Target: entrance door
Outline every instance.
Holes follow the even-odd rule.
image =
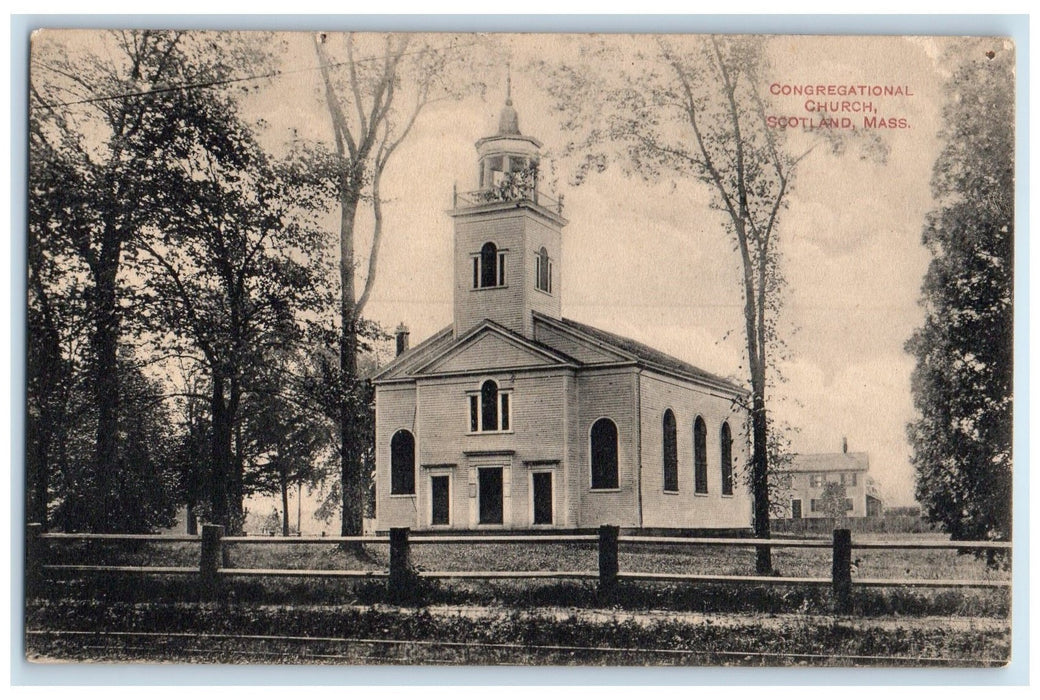
[[[802,519],[802,501],[799,499],[793,499],[791,502],[791,510],[793,519]]]
[[[431,501],[432,505],[431,520],[431,525],[446,525],[450,524],[449,490],[449,477],[446,475],[438,475],[430,477],[431,491]]]
[[[500,466],[491,468],[480,468],[478,472],[479,488],[479,524],[503,524],[503,470]]]
[[[533,500],[533,521],[535,525],[552,524],[553,516],[552,472],[534,472],[532,476]]]

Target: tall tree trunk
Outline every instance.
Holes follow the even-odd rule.
[[[354,228],[359,198],[352,196],[344,198],[341,208],[340,272],[341,294],[340,304],[341,324],[340,353],[340,371],[344,387],[352,391],[357,379],[358,324],[354,275]],[[361,460],[363,452],[362,440],[356,423],[357,413],[348,397],[344,397],[340,410],[342,516],[341,532],[343,536],[361,535],[362,530],[364,484]],[[345,183],[344,192],[358,192],[353,183]]]
[[[196,511],[196,504],[192,502],[187,503],[186,524],[186,534],[191,535],[198,535],[198,521]]]
[[[288,493],[288,479],[283,468],[279,477],[282,505],[282,533],[283,537],[289,537],[289,530]]]
[[[110,239],[104,246],[95,280],[95,327],[92,334],[91,345],[93,360],[93,388],[97,411],[96,444],[94,464],[96,495],[89,510],[91,514],[89,526],[92,531],[101,532],[109,530],[109,515],[114,505],[111,487],[111,476],[119,467],[118,421],[119,417],[119,390],[118,359],[119,323],[116,288],[116,277],[119,264],[120,244]]]
[[[228,527],[229,486],[232,456],[231,451],[232,429],[224,394],[225,379],[217,373],[214,373],[212,384],[211,411],[212,419],[212,430],[210,476],[210,486],[209,490],[212,522]]]

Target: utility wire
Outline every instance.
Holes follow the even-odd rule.
[[[225,79],[180,84],[134,92],[119,93],[66,102],[42,103],[42,107],[50,109],[88,104],[126,98],[144,97],[192,89],[205,89],[243,82],[263,80],[300,73],[322,70],[322,64],[291,70],[278,70],[265,73]],[[441,51],[453,51],[476,45],[477,41],[440,48],[428,48],[402,53],[401,57]],[[385,56],[372,56],[355,59],[354,64],[380,60],[384,60]],[[338,68],[350,65],[351,61],[342,61],[327,64],[327,68]],[[37,64],[42,68],[57,72],[61,72],[44,64]]]

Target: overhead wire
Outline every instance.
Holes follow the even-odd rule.
[[[321,70],[325,68],[338,68],[354,64],[380,60],[384,60],[385,56],[370,56],[350,60],[287,70],[277,70],[263,73],[237,77],[172,85],[131,92],[118,93],[64,102],[42,103],[43,108],[51,109],[89,104],[120,99],[143,97],[193,89],[206,89],[244,82],[256,81]],[[462,44],[458,44],[437,48],[427,48],[401,53],[402,57],[434,52],[454,51],[476,45],[481,42],[474,41]],[[60,72],[43,63],[39,63],[38,67]]]

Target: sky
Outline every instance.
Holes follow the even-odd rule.
[[[907,86],[912,95],[874,98],[880,116],[903,118],[910,127],[882,132],[890,151],[886,163],[818,148],[800,164],[780,233],[787,287],[781,319],[791,356],[778,367],[786,378],[773,407],[779,419],[797,429],[789,437],[796,452],[838,452],[845,436],[850,450],[869,453],[871,473],[891,506],[913,503],[913,476],[904,426],[914,417],[909,381],[914,362],[903,346],[924,315],[917,302],[929,257],[920,240],[925,215],[933,206],[929,185],[932,166],[941,146],[938,135],[943,98],[940,56],[947,40],[886,37],[783,37],[772,45],[773,73],[762,84],[869,84]],[[575,187],[568,183],[574,162],[556,156],[557,190],[565,196],[561,294],[564,316],[640,340],[709,371],[745,380],[740,260],[704,185],[667,179],[653,183],[625,177],[616,167]],[[494,132],[505,93],[505,65],[483,76],[489,87],[484,97],[436,104],[424,112],[384,177],[385,229],[378,274],[366,315],[391,329],[404,321],[415,344],[452,322],[452,221],[447,215],[453,187],[475,189],[477,174],[475,140]],[[524,35],[509,42],[513,98],[523,133],[543,140],[544,151],[559,153],[567,140],[536,78],[523,70],[531,58],[573,55],[560,38]],[[273,83],[256,101],[274,136],[282,130],[331,141],[331,127],[320,101],[317,75],[296,73],[290,85]],[[306,37],[289,35],[286,56],[291,65],[312,65],[314,58]],[[777,114],[805,117],[804,97],[776,96]]]

